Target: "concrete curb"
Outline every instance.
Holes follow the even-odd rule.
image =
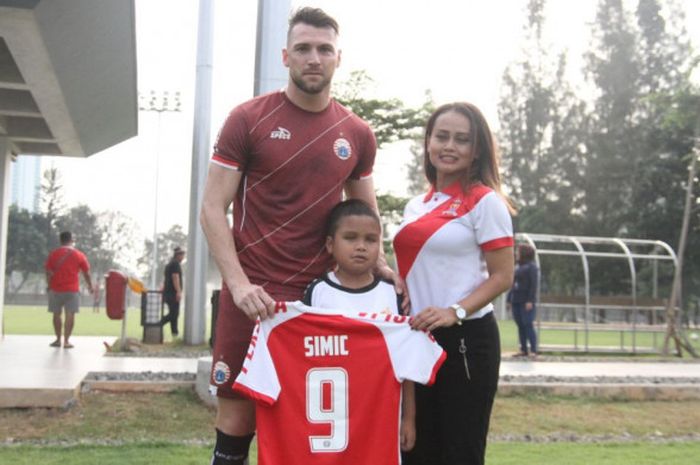
[[[145,392],[160,393],[171,392],[180,389],[195,389],[195,382],[179,381],[103,381],[91,380],[82,382],[81,392],[95,391],[116,392]]]
[[[645,400],[670,400],[674,401],[687,400],[700,400],[700,385],[696,384],[629,384],[615,383],[603,384],[555,382],[549,383],[509,382],[505,383],[501,382],[498,388],[498,395],[503,396],[528,394],[558,396],[582,396],[606,399]]]

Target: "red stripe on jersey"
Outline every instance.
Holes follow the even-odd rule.
[[[453,196],[414,222],[408,224],[398,232],[394,240],[395,244],[399,243],[404,253],[397,255],[397,262],[401,278],[406,278],[418,254],[428,240],[445,224],[470,212],[483,196],[492,191],[487,186],[477,185],[470,189],[468,194],[464,194],[458,184],[454,184],[444,190]]]
[[[233,385],[233,390],[242,394],[252,399],[260,402],[265,405],[270,406],[275,403],[275,399],[265,395],[253,390],[242,384],[235,382]]]
[[[211,161],[217,164],[231,169],[240,170],[240,165],[237,163],[227,158],[220,154],[216,153],[212,157]]]
[[[446,351],[445,353],[444,350],[439,359],[434,366],[432,371],[431,374],[430,378],[426,384],[427,386],[431,386],[435,381],[437,373],[445,361],[447,356]]]
[[[514,245],[514,241],[513,237],[501,237],[503,238],[498,238],[484,243],[480,245],[481,249],[484,251],[490,251],[512,246]]]

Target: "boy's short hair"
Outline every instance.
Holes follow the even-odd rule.
[[[364,201],[357,199],[348,199],[337,204],[330,212],[326,225],[326,230],[327,236],[333,236],[337,230],[341,219],[348,216],[367,216],[373,218],[381,228],[381,222],[377,212]]]

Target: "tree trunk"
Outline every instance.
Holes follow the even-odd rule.
[[[687,235],[692,207],[693,193],[693,187],[695,178],[696,164],[696,160],[700,152],[700,128],[696,132],[695,147],[691,157],[685,205],[683,219],[678,248],[677,264],[674,276],[671,294],[666,308],[667,324],[667,328],[664,340],[663,351],[664,355],[668,355],[669,351],[669,341],[673,339],[676,349],[676,356],[682,357],[682,349],[684,349],[695,358],[699,358],[697,353],[685,336],[682,326],[682,319],[679,314],[682,308],[681,289],[681,285],[684,253],[686,245]]]

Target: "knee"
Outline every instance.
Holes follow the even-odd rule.
[[[250,434],[255,431],[255,407],[252,401],[244,399],[231,399],[219,398],[218,402],[216,422],[216,427],[223,432],[229,435],[236,436],[242,436]]]

